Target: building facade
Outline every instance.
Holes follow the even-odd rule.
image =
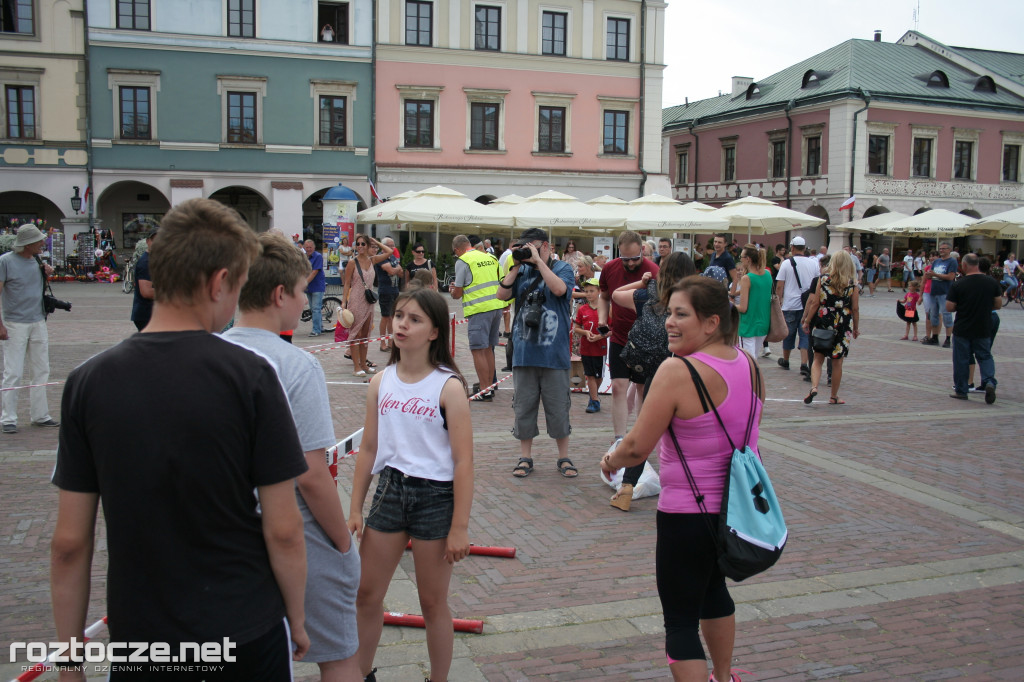
[[[653,191],[669,191],[660,153],[660,115],[665,3],[633,0],[493,0],[378,0],[376,92],[376,161],[379,192],[385,196],[441,183],[482,201],[511,193],[527,195],[554,188],[587,200],[606,193],[628,200]]]
[[[75,215],[70,202],[76,187],[81,198],[87,185],[87,171],[85,85],[85,37],[82,1],[37,0],[33,2],[11,2],[4,0],[0,20],[0,122],[0,228],[38,220],[51,227],[61,227],[62,221]]]
[[[977,217],[990,215],[1024,203],[1021,157],[1024,132],[1024,55],[947,47],[912,30],[895,43],[852,39],[762,80],[734,77],[732,93],[664,110],[664,163],[670,166],[674,197],[719,205],[749,193],[825,219],[832,225],[890,210],[912,214],[939,207]],[[825,227],[804,231],[812,246],[827,243],[828,235]],[[855,194],[855,210],[841,213],[838,207]]]
[[[342,182],[367,198],[370,161],[372,3],[368,0],[336,1],[290,0],[205,0],[187,3],[144,0],[89,0],[92,141],[96,216],[102,227],[111,229],[119,246],[130,247],[173,205],[192,197],[212,197],[234,206],[258,232],[273,227],[290,234],[302,233],[304,227],[322,222],[318,198],[330,187]]]

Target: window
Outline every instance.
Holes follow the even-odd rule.
[[[542,15],[542,55],[566,56],[567,20],[567,13],[545,11]]]
[[[771,170],[772,172],[772,178],[782,178],[786,176],[787,165],[786,158],[786,144],[785,140],[777,140],[771,142],[772,164]]]
[[[122,29],[145,30],[150,30],[150,4],[149,0],[117,0],[117,28]]]
[[[1004,145],[1003,150],[1003,159],[1002,182],[1020,182],[1020,159],[1021,145]]]
[[[146,140],[151,140],[150,111],[150,89],[145,87],[130,87],[121,86],[120,91],[120,126],[119,139]]]
[[[0,0],[0,33],[34,34],[33,0]]]
[[[723,154],[722,177],[724,182],[734,182],[736,179],[736,149],[735,145],[723,146]]]
[[[915,137],[913,141],[912,160],[912,176],[919,177],[928,178],[932,176],[932,167],[931,163],[933,143],[933,139],[929,138],[925,138]]]
[[[888,160],[889,136],[883,135],[869,135],[868,152],[868,173],[876,175],[888,175],[889,171]]]
[[[256,94],[249,92],[227,92],[228,105],[227,132],[227,143],[256,144],[258,139],[257,132],[257,123]]]
[[[349,45],[349,4],[342,2],[319,2],[317,18],[317,38],[319,42],[332,42]]]
[[[629,42],[630,20],[623,18],[608,18],[607,22],[606,51],[606,57],[609,60],[624,61],[629,61]]]
[[[434,148],[434,100],[405,100],[404,105],[404,146],[408,148]]]
[[[475,7],[475,50],[500,51],[501,11],[500,7],[484,6]]]
[[[949,88],[949,81],[947,76],[942,70],[936,70],[929,75],[927,81],[928,87],[934,87]]]
[[[538,142],[538,151],[548,153],[565,153],[565,135],[566,107],[540,106],[539,111]]]
[[[405,44],[417,46],[432,46],[432,15],[433,3],[421,0],[406,0],[405,31]]]
[[[499,105],[494,103],[475,103],[471,103],[470,148],[481,150],[498,150],[498,127]]]
[[[36,139],[36,121],[35,88],[31,86],[6,86],[6,108],[7,120],[6,137],[10,139]]]
[[[957,140],[955,143],[953,177],[956,179],[971,179],[973,167],[973,141]]]
[[[241,37],[252,38],[255,34],[255,0],[228,0],[227,22],[228,26],[228,36],[233,37]]]
[[[628,144],[629,112],[623,111],[604,111],[603,138],[603,148],[605,154],[611,154],[624,155],[628,154]]]
[[[816,176],[821,174],[821,135],[816,136],[809,136],[805,138],[806,148],[806,154],[805,175],[810,176]]]
[[[683,185],[688,184],[688,165],[689,149],[677,152],[677,160],[676,185]]]
[[[319,144],[329,146],[347,146],[347,127],[346,123],[347,109],[347,98],[342,96],[321,95],[319,99]]]

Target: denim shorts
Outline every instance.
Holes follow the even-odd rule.
[[[388,533],[404,532],[416,540],[438,540],[448,537],[452,521],[454,505],[454,490],[452,481],[439,481],[409,476],[394,468],[385,467],[380,473],[376,490],[365,522],[366,526],[375,530]]]

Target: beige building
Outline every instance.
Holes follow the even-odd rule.
[[[0,225],[4,226],[30,219],[44,219],[50,227],[59,227],[67,219],[76,223],[70,200],[76,186],[83,196],[88,184],[87,163],[83,0],[36,0],[32,2],[3,3],[12,11],[5,12],[0,27],[0,202]],[[83,215],[89,203],[83,202]]]

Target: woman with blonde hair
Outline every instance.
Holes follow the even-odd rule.
[[[827,330],[833,332],[831,345],[828,351],[814,348],[814,338],[812,344],[814,356],[811,372],[812,387],[804,402],[810,404],[818,392],[822,364],[827,354],[832,360],[832,376],[830,404],[845,404],[838,396],[842,375],[843,359],[848,355],[851,341],[859,336],[859,293],[857,285],[856,267],[850,254],[842,251],[833,255],[828,267],[828,271],[819,278],[814,294],[809,298],[802,320],[802,328],[809,333],[812,327],[816,330]]]
[[[739,301],[737,308],[740,314],[739,333],[741,347],[755,358],[770,327],[772,284],[772,274],[765,269],[765,252],[752,244],[748,244],[742,248],[740,256],[741,264],[747,272],[739,280]]]

